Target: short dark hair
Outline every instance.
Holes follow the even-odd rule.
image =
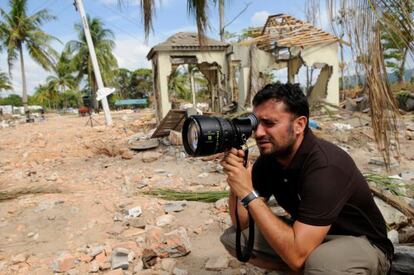
[[[286,107],[286,111],[292,113],[297,117],[301,116],[305,116],[309,121],[309,106],[307,98],[298,84],[293,84],[289,83],[283,84],[279,82],[275,82],[277,83],[268,84],[264,87],[254,96],[253,101],[253,106],[255,107],[270,99],[283,102]]]

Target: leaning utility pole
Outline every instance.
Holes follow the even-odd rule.
[[[106,125],[112,125],[112,120],[108,103],[106,96],[107,96],[114,91],[114,89],[106,88],[104,86],[101,75],[94,48],[93,42],[91,37],[87,19],[84,9],[82,0],[74,0],[75,9],[79,11],[87,43],[89,50],[92,63],[98,87],[97,96],[97,100],[102,100],[102,105],[104,112]]]
[[[220,40],[224,42],[224,33],[225,29],[224,22],[224,0],[219,0],[219,15],[220,33]]]

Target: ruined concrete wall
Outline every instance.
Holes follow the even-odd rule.
[[[171,108],[171,102],[169,101],[168,86],[168,78],[171,73],[172,67],[170,56],[196,56],[199,64],[204,62],[211,63],[217,63],[220,67],[220,69],[223,74],[227,74],[227,70],[226,57],[225,52],[193,52],[185,51],[181,52],[177,51],[172,52],[158,52],[157,55],[158,69],[159,93],[160,109],[158,113],[162,116],[158,119],[160,120],[166,116],[168,112]]]
[[[240,73],[238,83],[239,94],[238,99],[238,106],[244,106],[245,102],[250,86],[250,75],[252,66],[251,62],[254,62],[255,71],[259,72],[263,72],[275,66],[275,59],[272,54],[258,49],[257,48],[253,49],[253,54],[254,58],[250,58],[250,52],[251,50],[249,46],[233,45],[230,50],[232,52],[230,56],[230,61],[240,61]]]
[[[320,72],[320,73],[312,89],[308,95],[308,100],[310,105],[312,105],[318,101],[318,100],[327,98],[327,86],[332,75],[333,67],[328,65],[324,65]]]
[[[339,71],[338,50],[338,46],[336,42],[335,43],[316,45],[302,49],[294,49],[300,52],[301,57],[308,67],[316,63],[324,63],[332,67],[332,73],[327,84],[327,92],[326,101],[332,104],[337,105],[339,104]]]

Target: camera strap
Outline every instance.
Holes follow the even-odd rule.
[[[237,207],[238,209],[237,202],[236,203],[235,211],[236,225],[236,255],[238,260],[242,262],[247,262],[250,258],[252,254],[253,247],[254,241],[254,221],[250,213],[248,213],[249,221],[249,233],[248,238],[249,239],[245,240],[244,249],[242,249],[241,244],[241,230]],[[237,197],[236,200],[238,199]]]
[[[239,217],[238,212],[238,198],[236,197],[235,215],[236,221],[236,255],[238,260],[242,262],[247,262],[250,258],[252,254],[253,247],[254,241],[254,220],[249,212],[248,211],[249,223],[249,234],[247,239],[245,240],[244,249],[242,249],[241,244],[241,229]],[[247,167],[248,154],[248,150],[245,150],[244,159],[244,167]]]

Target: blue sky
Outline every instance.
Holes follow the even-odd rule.
[[[148,41],[144,42],[144,33],[140,13],[139,0],[123,0],[128,5],[119,7],[117,0],[84,0],[85,11],[92,17],[98,17],[104,22],[104,26],[112,30],[115,35],[116,48],[114,53],[118,60],[119,66],[131,69],[151,66],[145,57],[152,46],[165,40],[170,36],[179,31],[196,31],[195,20],[187,14],[186,0],[165,0],[157,1],[157,10],[154,20],[154,30],[150,35]],[[263,25],[268,15],[280,13],[286,13],[301,19],[305,18],[305,0],[291,0],[287,1],[267,0],[225,0],[225,23],[231,21],[250,2],[249,8],[226,29],[231,32],[239,32],[246,27]],[[44,31],[60,39],[62,44],[57,43],[53,46],[60,52],[66,42],[77,38],[74,28],[74,24],[80,22],[79,13],[75,11],[72,0],[28,0],[30,14],[41,9],[47,8],[57,19],[48,23],[43,26]],[[44,82],[49,73],[45,71],[25,54],[26,74],[29,94],[33,94],[35,86]],[[210,25],[209,36],[218,39],[218,6],[211,6],[209,13]],[[16,94],[21,94],[21,82],[19,61],[16,63],[12,72],[14,89]],[[0,53],[0,70],[7,73],[6,55],[4,51]],[[9,11],[6,0],[0,0],[0,7],[6,11]],[[326,25],[326,12],[321,11],[321,25]]]

